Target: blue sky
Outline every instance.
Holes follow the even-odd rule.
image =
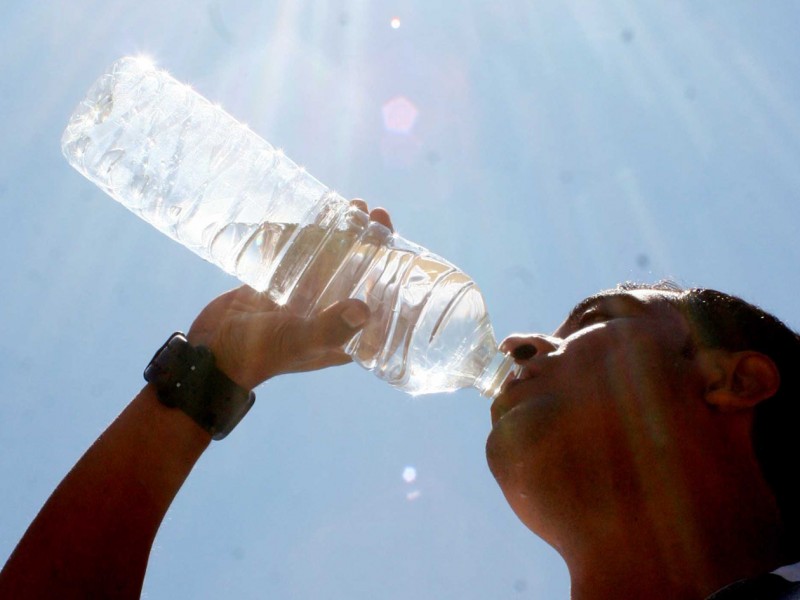
[[[5,1],[0,20],[0,194],[2,311],[0,317],[1,423],[0,555],[5,559],[53,487],[142,385],[141,370],[168,333],[187,328],[200,307],[236,282],[133,216],[73,171],[60,154],[59,141],[68,116],[94,79],[120,56],[143,53],[226,109],[340,193],[389,208],[401,234],[448,258],[473,276],[483,290],[499,338],[513,331],[550,331],[581,297],[622,280],[676,279],[681,284],[714,287],[745,296],[797,327],[800,154],[800,6],[790,1],[550,1],[432,2],[178,1],[28,3]],[[489,429],[488,402],[473,391],[412,399],[352,365],[337,370],[275,379],[259,389],[257,405],[233,435],[207,452],[177,499],[157,538],[143,592],[147,598],[567,598],[567,572],[557,555],[518,524],[485,466],[482,447]],[[386,119],[386,106],[414,107],[411,126]]]

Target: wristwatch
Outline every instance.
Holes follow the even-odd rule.
[[[144,379],[155,386],[159,400],[168,407],[180,409],[211,435],[214,440],[221,440],[230,433],[255,403],[255,393],[239,386],[215,366],[215,358],[210,349],[204,346],[192,346],[183,333],[175,332],[156,353],[144,371]]]

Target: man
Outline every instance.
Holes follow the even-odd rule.
[[[754,432],[759,432],[760,409],[777,400],[794,400],[791,366],[797,359],[798,338],[779,323],[756,318],[756,333],[764,329],[768,343],[776,336],[792,351],[779,356],[736,335],[725,337],[706,323],[719,309],[705,304],[704,292],[680,292],[669,289],[615,290],[583,301],[554,335],[512,336],[502,344],[523,367],[519,378],[507,382],[492,408],[493,429],[487,443],[487,459],[507,499],[522,521],[561,552],[570,567],[574,598],[703,598],[724,586],[798,560],[793,480],[761,460],[783,449],[771,438],[754,449]],[[213,301],[199,316],[186,335],[160,351],[147,371],[148,384],[70,472],[38,514],[0,575],[0,597],[138,597],[151,545],[167,507],[211,439],[225,434],[249,408],[247,391],[274,375],[341,364],[349,360],[341,348],[369,318],[366,306],[354,299],[337,303],[310,320],[293,317],[249,289],[241,287]],[[752,584],[735,584],[719,597],[789,597],[791,584],[776,575],[756,579],[758,595],[732,596]],[[796,401],[779,405],[777,421],[794,416]],[[387,213],[377,208],[370,217],[392,227]],[[180,378],[170,378],[170,369],[187,365]],[[207,374],[205,387],[197,387],[197,371]],[[202,347],[210,348],[216,364],[209,363]],[[193,358],[185,365],[181,351]],[[779,595],[762,595],[775,587]]]
[[[508,383],[492,407],[493,428],[486,445],[489,464],[509,503],[522,521],[563,555],[571,572],[572,598],[703,598],[730,583],[758,576],[800,559],[798,487],[794,475],[797,452],[793,428],[798,422],[798,372],[800,339],[775,318],[736,298],[708,290],[683,291],[664,285],[640,289],[630,286],[592,296],[578,305],[553,335],[512,336],[502,344],[524,368],[517,380]],[[714,598],[800,598],[800,585],[769,574],[753,581],[735,583]]]

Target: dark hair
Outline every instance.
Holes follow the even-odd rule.
[[[755,407],[752,438],[755,455],[766,481],[775,495],[787,531],[786,548],[794,561],[800,559],[800,482],[797,475],[797,467],[800,451],[797,433],[800,426],[800,336],[777,318],[764,310],[738,297],[714,290],[699,288],[684,289],[671,282],[664,281],[649,285],[627,283],[617,286],[620,290],[647,289],[677,292],[672,303],[686,316],[696,335],[698,345],[734,351],[751,350],[763,353],[773,360],[780,374],[780,384],[777,393]]]

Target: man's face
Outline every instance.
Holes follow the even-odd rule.
[[[513,336],[504,342],[505,349],[528,357],[518,361],[523,367],[520,377],[506,384],[492,406],[492,430],[487,441],[487,460],[510,505],[529,527],[547,539],[549,523],[569,517],[572,511],[607,510],[610,499],[646,493],[647,479],[669,449],[679,442],[702,408],[703,379],[694,364],[689,324],[667,298],[675,292],[639,290],[627,292],[609,292],[582,301],[552,336]]]

